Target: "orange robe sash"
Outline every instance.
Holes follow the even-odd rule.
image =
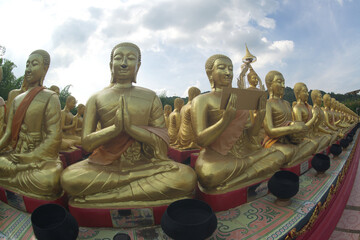
[[[244,129],[249,116],[249,110],[237,110],[236,115],[236,117],[234,118],[223,132],[210,146],[212,149],[224,156],[229,152],[238,139],[242,136],[243,132]]]
[[[89,162],[100,165],[108,165],[114,162],[115,160],[120,159],[121,155],[136,141],[130,136],[126,132],[122,132],[122,133],[105,144],[95,149],[93,153],[89,157]],[[146,126],[138,126],[156,135],[164,140],[169,145],[169,139],[166,128],[161,128]]]
[[[38,86],[38,87],[33,88],[24,98],[17,109],[13,117],[11,132],[12,134],[12,147],[15,148],[17,143],[20,130],[22,124],[26,114],[28,108],[32,101],[38,93],[44,89],[46,88],[42,86]]]
[[[269,148],[274,144],[280,139],[280,137],[278,138],[271,138],[267,135],[265,135],[265,137],[263,141],[262,146],[265,148]],[[283,124],[280,126],[289,126],[291,123],[291,121],[288,121]]]

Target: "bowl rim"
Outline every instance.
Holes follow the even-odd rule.
[[[166,214],[171,220],[172,221],[183,226],[196,226],[201,225],[211,220],[211,219],[215,214],[212,209],[210,205],[209,206],[206,202],[196,199],[180,199],[182,200],[178,200],[171,203],[166,210]],[[183,206],[187,206],[185,205],[191,203],[189,204],[194,203],[198,205],[196,206],[201,206],[203,210],[204,209],[207,210],[207,211],[209,215],[203,220],[196,223],[186,223],[180,222],[170,216],[169,211],[170,211],[179,207],[179,205],[184,204]]]

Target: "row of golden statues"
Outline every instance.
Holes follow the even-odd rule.
[[[0,148],[4,150],[0,156],[0,186],[29,197],[49,200],[59,198],[65,191],[70,197],[70,202],[73,206],[86,207],[133,207],[167,205],[175,200],[192,196],[197,183],[202,191],[213,193],[227,192],[269,177],[282,166],[291,166],[303,160],[332,143],[358,121],[358,116],[327,94],[321,96],[321,91],[313,90],[311,96],[314,106],[308,104],[308,89],[304,83],[296,83],[294,90],[297,101],[292,108],[288,102],[282,99],[286,82],[281,72],[271,71],[264,78],[270,99],[263,95],[259,100],[257,109],[237,109],[237,102],[244,99],[232,92],[225,108],[220,108],[223,89],[232,87],[233,65],[231,59],[224,55],[213,55],[206,61],[205,68],[212,90],[202,95],[197,87],[189,88],[189,100],[185,107],[182,99],[175,99],[173,113],[168,105],[162,108],[161,101],[153,91],[133,85],[141,64],[141,51],[134,43],[120,43],[112,49],[110,59],[111,81],[109,86],[90,97],[86,106],[78,106],[78,114],[74,117],[70,111],[77,104],[74,96],[67,99],[65,108],[61,110],[56,86],[51,90],[43,87],[43,82],[50,64],[50,56],[45,50],[38,50],[31,53],[26,63],[24,82],[25,88],[11,93],[6,130],[0,141]],[[168,145],[183,150],[201,148],[195,169],[169,159],[167,155]],[[86,159],[63,169],[58,153],[62,149],[81,144],[86,151],[93,153]],[[246,61],[240,78],[242,82],[248,68],[249,91],[264,91],[261,80],[251,66],[250,61]],[[240,82],[239,87],[244,88],[244,84]],[[256,89],[259,81],[261,88]]]

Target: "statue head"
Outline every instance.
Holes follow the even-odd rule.
[[[184,100],[181,98],[176,98],[174,101],[174,108],[178,110],[180,110],[184,104]]]
[[[255,87],[257,86],[259,81],[259,77],[255,71],[251,68],[250,69],[250,70],[247,76],[248,81],[250,85],[250,86]]]
[[[77,110],[78,114],[82,116],[84,113],[85,109],[85,105],[84,104],[80,104],[77,106]]]
[[[197,96],[200,94],[200,89],[199,89],[196,87],[191,87],[188,89],[188,93],[189,101],[191,101]]]
[[[322,96],[320,91],[318,90],[313,90],[311,93],[311,98],[314,105],[316,104],[317,106],[321,106],[322,102]]]
[[[67,97],[66,102],[66,107],[70,110],[74,108],[76,104],[76,100],[75,97],[74,97],[70,95],[70,96]]]
[[[49,67],[50,63],[50,57],[49,53],[44,50],[35,50],[30,54],[28,59],[26,63],[26,68],[25,72],[24,81],[26,85],[26,86],[23,87],[34,86],[42,86],[43,84],[44,79]]]
[[[49,89],[53,91],[59,96],[60,94],[60,90],[58,86],[54,85],[52,85],[52,87],[51,85]]]
[[[138,46],[132,43],[126,42],[118,44],[112,49],[110,61],[111,77],[111,83],[129,81],[136,83],[136,77],[141,64],[141,54],[140,50]]]
[[[331,106],[331,98],[329,94],[324,94],[323,98],[324,106],[330,108]]]
[[[164,107],[164,114],[168,116],[172,111],[172,106],[168,104],[167,103]]]
[[[266,75],[265,80],[266,85],[269,92],[270,97],[275,96],[282,98],[284,94],[285,84],[285,80],[283,76],[280,72],[276,71],[271,71]]]
[[[224,55],[218,54],[216,54],[207,59],[205,66],[206,73],[210,82],[212,90],[213,89],[225,87],[231,87],[232,83],[233,73],[233,66],[232,62],[230,58]]]
[[[336,99],[335,98],[331,98],[330,101],[332,110],[333,109],[337,108],[336,107]]]
[[[307,87],[304,83],[300,82],[299,82],[294,85],[294,93],[297,100],[299,100],[299,99],[303,102],[307,102],[309,96]]]

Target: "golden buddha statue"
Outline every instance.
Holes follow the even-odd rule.
[[[218,54],[210,57],[206,62],[205,69],[211,85],[212,91],[198,96],[192,101],[191,112],[192,123],[198,145],[202,147],[195,165],[195,169],[198,175],[198,179],[202,191],[209,193],[217,193],[228,192],[261,180],[272,175],[284,162],[284,154],[271,148],[267,149],[262,148],[253,138],[257,136],[263,120],[265,112],[265,97],[261,98],[256,118],[253,124],[250,120],[248,110],[236,110],[237,95],[231,94],[225,110],[220,109],[220,105],[223,88],[232,86],[233,72],[233,68],[232,61],[226,56]]]
[[[307,86],[304,83],[300,82],[295,84],[294,89],[294,94],[296,98],[296,102],[293,108],[293,121],[301,121],[305,123],[309,130],[307,136],[309,138],[318,146],[316,152],[323,150],[329,145],[331,139],[330,135],[316,134],[315,133],[318,129],[315,129],[315,123],[317,123],[316,128],[318,128],[321,122],[320,117],[319,107],[312,109],[311,105],[308,104],[309,95]]]
[[[196,144],[195,139],[195,135],[192,127],[191,116],[191,104],[193,99],[200,94],[200,90],[196,87],[191,87],[188,91],[188,103],[184,106],[181,109],[180,113],[180,117],[181,121],[177,137],[177,139],[175,143],[175,148],[183,150],[195,149],[199,149],[200,147]]]
[[[287,166],[291,166],[301,162],[312,155],[317,149],[318,145],[313,142],[309,139],[304,139],[309,130],[303,121],[292,121],[292,111],[289,102],[282,99],[284,94],[285,82],[283,75],[277,71],[271,71],[266,75],[265,82],[270,95],[266,105],[266,113],[264,121],[264,128],[267,136],[266,137],[263,144],[266,148],[271,146],[282,152],[286,158]]]
[[[66,104],[64,108],[61,112],[61,126],[63,134],[62,138],[64,142],[68,142],[72,143],[69,145],[81,145],[81,137],[77,136],[75,132],[76,122],[75,120],[74,122],[74,116],[71,112],[71,110],[75,108],[76,103],[76,99],[72,96],[68,96],[66,100]]]
[[[169,115],[171,114],[172,110],[172,106],[168,104],[167,103],[164,107],[164,115],[165,123],[167,130],[169,127]]]
[[[168,132],[170,139],[170,144],[171,146],[175,145],[179,131],[181,122],[181,119],[180,112],[184,104],[184,100],[180,98],[176,98],[174,101],[174,108],[173,112],[169,115],[169,123]]]
[[[50,64],[50,56],[45,50],[37,50],[32,52],[27,60],[24,81],[27,85],[28,89],[23,93],[14,98],[10,108],[8,122],[5,134],[0,140],[0,149],[5,148],[11,140],[13,151],[0,155],[0,186],[20,194],[38,199],[51,200],[57,199],[62,194],[62,190],[60,186],[60,177],[62,170],[62,164],[58,157],[58,153],[61,142],[61,129],[60,120],[61,112],[59,100],[55,93],[42,87],[44,79]]]
[[[74,130],[75,130],[74,134],[80,137],[81,137],[82,128],[83,124],[83,117],[85,109],[85,105],[81,104],[80,103],[77,107],[77,113],[74,117],[75,126]]]
[[[166,205],[176,200],[189,197],[193,194],[196,182],[196,174],[190,167],[173,161],[167,157],[168,143],[168,137],[165,125],[161,101],[153,91],[132,85],[136,78],[141,62],[141,56],[140,49],[134,43],[121,43],[112,48],[110,66],[112,77],[110,86],[90,97],[86,105],[82,138],[84,151],[93,152],[87,159],[72,165],[65,169],[62,175],[61,181],[63,189],[71,196],[70,204],[79,207],[93,207],[98,208],[117,207],[137,207]],[[101,129],[96,131],[97,122],[101,123]]]
[[[324,94],[323,99],[324,105],[323,112],[324,110],[325,121],[325,125],[330,129],[334,131],[338,131],[338,129],[334,124],[334,116],[332,111],[331,110],[331,98],[329,94]]]

